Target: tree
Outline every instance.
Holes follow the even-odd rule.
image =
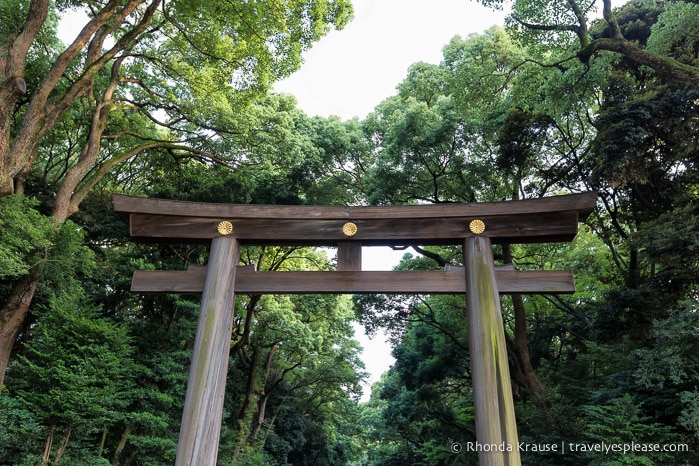
[[[541,49],[550,48],[568,50],[562,54],[554,53],[555,62],[547,62],[551,66],[576,59],[585,64],[589,64],[599,52],[610,52],[633,61],[638,66],[645,66],[651,69],[662,79],[694,85],[699,85],[699,70],[695,64],[689,64],[674,57],[640,47],[633,41],[624,36],[611,0],[596,1],[559,1],[519,0],[514,2],[511,12],[507,19],[508,26],[525,42]],[[607,30],[607,35],[595,37],[591,29],[592,15],[598,11],[595,5],[599,3],[602,7],[602,14]],[[480,2],[487,6],[501,8],[504,3],[502,0],[484,0]],[[683,4],[694,3],[679,1]]]
[[[59,224],[75,213],[91,189],[115,167],[141,154],[167,153],[174,157],[188,157],[235,166],[245,161],[244,134],[265,129],[250,127],[244,115],[255,100],[264,95],[273,81],[288,74],[299,65],[301,53],[333,26],[341,28],[352,14],[348,1],[321,2],[287,1],[270,6],[266,1],[248,3],[143,0],[92,2],[33,0],[2,1],[2,11],[18,21],[2,23],[0,42],[0,171],[0,195],[25,192],[25,180],[36,165],[47,171],[44,162],[60,153],[60,163],[50,162],[54,168],[61,168],[54,191],[51,215]],[[0,310],[0,387],[13,343],[20,331],[41,275],[38,267],[20,279]],[[86,14],[86,23],[72,43],[64,47],[53,37],[60,13],[77,8]],[[49,152],[43,144],[49,134],[65,126],[73,135],[68,144]]]
[[[359,349],[356,341],[351,339],[352,329],[348,322],[351,314],[347,299],[335,296],[264,296],[255,301],[254,309],[239,320],[239,329],[233,333],[241,335],[241,339],[234,343],[235,364],[246,380],[236,415],[233,419],[237,425],[229,427],[237,434],[237,446],[231,454],[232,460],[238,460],[264,447],[268,436],[273,430],[278,437],[291,434],[281,432],[274,427],[280,410],[285,410],[287,402],[304,408],[303,416],[314,415],[307,422],[317,421],[328,406],[339,407],[360,393],[359,382],[363,376],[362,365],[357,356]],[[314,268],[323,263],[323,256],[295,249],[292,254],[276,256],[279,261],[276,267],[303,269]],[[273,250],[266,250],[267,260],[255,260],[263,268],[275,263]]]
[[[462,298],[447,297],[423,304],[430,309],[415,310],[400,342],[394,348],[396,363],[372,389],[372,398],[364,409],[368,430],[367,434],[370,447],[370,464],[462,464],[476,461],[465,452],[457,457],[450,448],[452,442],[472,441],[475,437],[475,430],[469,373],[468,349],[461,342],[466,329],[459,323],[463,313]],[[453,331],[448,334],[442,330],[447,326]],[[418,317],[422,313],[433,313],[428,317]],[[457,333],[461,338],[453,338]]]
[[[134,394],[132,377],[136,375],[131,363],[131,348],[124,328],[97,317],[95,313],[70,300],[80,298],[80,293],[74,293],[69,297],[54,299],[35,332],[35,340],[27,346],[29,354],[19,376],[21,380],[14,392],[48,429],[46,437],[42,464],[57,463],[63,455],[93,458],[97,456],[99,449],[97,443],[90,445],[89,439],[104,428],[116,424],[120,419],[124,409]],[[83,448],[74,447],[71,455],[68,446],[75,442]]]

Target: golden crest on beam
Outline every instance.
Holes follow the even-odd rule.
[[[356,224],[351,222],[348,222],[343,225],[342,229],[342,233],[346,236],[350,237],[355,235],[357,233],[358,229]]]
[[[474,220],[469,223],[469,230],[474,234],[478,235],[482,234],[485,230],[485,223],[481,220],[476,219],[478,220]]]
[[[232,234],[233,230],[233,226],[231,222],[227,221],[223,221],[218,224],[217,229],[218,233],[223,236],[228,236]]]

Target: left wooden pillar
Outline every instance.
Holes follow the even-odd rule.
[[[223,236],[213,238],[202,298],[184,407],[176,460],[176,466],[216,466],[220,436],[227,371],[235,304],[235,276],[240,254],[239,241],[232,237]]]

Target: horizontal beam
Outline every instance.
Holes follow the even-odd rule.
[[[516,214],[497,216],[397,219],[393,218],[353,220],[358,230],[354,236],[348,237],[342,232],[345,220],[244,219],[237,219],[139,214],[130,214],[131,236],[138,239],[161,242],[186,240],[206,242],[218,236],[217,225],[227,219],[233,226],[233,236],[244,245],[304,245],[325,246],[336,245],[339,241],[360,242],[365,245],[402,245],[413,244],[430,245],[462,244],[464,239],[473,235],[468,227],[472,220],[482,220],[485,225],[484,235],[489,237],[493,243],[570,242],[578,232],[578,213],[574,211],[530,215],[520,215]]]
[[[335,245],[340,241],[359,242],[368,245],[461,244],[465,238],[473,235],[469,226],[472,220],[481,220],[486,226],[482,234],[490,238],[492,243],[519,243],[569,241],[576,235],[578,222],[583,221],[596,205],[596,192],[579,194],[513,201],[459,204],[440,204],[380,207],[247,205],[202,203],[113,195],[115,211],[129,216],[132,236],[143,241],[174,242],[207,242],[220,235],[217,228],[220,222],[230,222],[233,228],[230,234],[244,245],[305,245],[322,246]],[[343,228],[347,222],[352,222],[353,235],[346,237]]]
[[[595,207],[597,196],[596,192],[583,193],[521,200],[474,203],[447,203],[416,205],[386,206],[296,206],[208,203],[149,198],[116,194],[112,196],[115,211],[124,214],[131,213],[219,218],[260,219],[327,220],[354,220],[396,218],[401,219],[493,216],[519,214],[531,214],[570,211],[578,212],[580,219],[584,220]]]
[[[239,267],[236,275],[235,290],[236,294],[355,294],[364,293],[397,294],[456,294],[467,292],[464,270],[429,271],[306,271],[283,272],[256,271],[250,267]],[[501,294],[521,293],[525,294],[558,293],[575,293],[573,271],[516,271],[505,268],[496,268],[497,287]],[[186,271],[134,271],[131,291],[141,293],[202,293],[207,267],[192,267]]]

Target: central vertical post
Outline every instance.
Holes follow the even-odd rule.
[[[213,239],[202,298],[186,395],[176,461],[176,466],[216,466],[221,426],[235,303],[235,294],[234,289],[236,269],[239,261],[240,247],[237,238],[221,236]]]
[[[521,464],[518,448],[518,440],[501,309],[492,254],[491,242],[488,237],[476,235],[465,240],[463,253],[466,276],[467,302],[469,333],[469,344],[474,400],[479,462],[480,466],[517,466]]]

